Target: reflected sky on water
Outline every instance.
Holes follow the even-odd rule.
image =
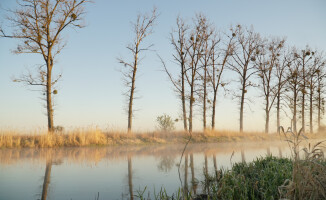
[[[155,189],[156,194],[163,186],[168,194],[172,194],[181,186],[179,178],[178,167],[184,144],[174,144],[172,145],[160,145],[105,147],[64,148],[50,149],[0,149],[0,199],[12,200],[41,199],[47,200],[94,199],[99,193],[99,199],[131,199],[146,187],[145,197],[150,192],[152,197]],[[230,168],[231,164],[244,161],[249,162],[260,156],[272,155],[285,157],[290,155],[289,148],[286,143],[275,142],[269,143],[250,142],[246,143],[192,144],[188,146],[180,165],[180,177],[183,183],[183,187],[196,193],[201,193],[200,181],[202,181],[205,173],[214,173],[215,169]]]

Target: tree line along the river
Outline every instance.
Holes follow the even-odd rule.
[[[297,132],[299,119],[303,130],[309,125],[309,133],[314,131],[313,125],[315,119],[319,130],[324,112],[325,74],[325,54],[320,50],[307,46],[301,49],[287,44],[285,38],[273,37],[263,37],[252,28],[241,25],[231,26],[229,30],[218,31],[213,23],[203,14],[196,14],[190,23],[178,15],[169,38],[173,52],[172,54],[177,70],[172,70],[160,56],[160,64],[166,73],[181,103],[181,119],[185,131],[192,132],[193,128],[194,107],[201,109],[203,129],[215,129],[216,104],[222,89],[238,101],[239,105],[240,132],[243,132],[244,108],[250,101],[246,92],[252,88],[257,88],[261,93],[264,100],[265,124],[265,132],[268,133],[270,128],[271,110],[276,108],[276,128],[280,127],[280,117],[282,111],[290,111],[291,126],[293,131]],[[53,132],[54,128],[53,115],[53,94],[57,94],[55,87],[62,74],[54,77],[52,71],[57,56],[64,47],[62,32],[70,27],[83,28],[84,6],[90,1],[82,0],[19,0],[17,10],[9,10],[7,20],[16,28],[9,34],[0,26],[0,37],[17,39],[21,42],[13,53],[27,53],[40,54],[44,62],[38,69],[37,73],[29,73],[13,80],[31,86],[40,86],[45,96],[49,133]],[[137,70],[140,65],[140,57],[146,51],[151,49],[152,45],[144,47],[144,40],[148,40],[153,32],[158,19],[157,11],[154,7],[150,14],[139,14],[132,28],[134,39],[126,47],[130,53],[130,60],[123,58],[118,58],[118,62],[122,64],[122,70],[126,91],[128,122],[128,133],[132,133],[133,106],[135,97],[136,79]],[[232,87],[225,74],[226,70],[235,75],[237,88]],[[306,116],[307,111],[309,116],[307,123]],[[210,122],[206,121],[210,115]]]

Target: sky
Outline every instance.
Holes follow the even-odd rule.
[[[220,30],[227,30],[231,25],[240,24],[247,26],[251,26],[263,36],[271,36],[286,37],[288,44],[303,48],[308,44],[315,49],[326,50],[326,1],[322,0],[305,1],[301,0],[208,0],[204,1],[182,0],[173,1],[169,0],[162,1],[154,0],[125,0],[115,1],[96,0],[86,5],[85,28],[79,29],[66,29],[63,35],[68,44],[57,58],[54,68],[54,74],[62,73],[63,77],[59,83],[58,93],[55,97],[55,103],[54,124],[69,128],[79,128],[98,127],[104,130],[126,130],[127,126],[126,100],[122,94],[126,89],[123,84],[122,77],[120,70],[122,66],[118,63],[117,58],[122,57],[128,59],[132,57],[125,47],[134,39],[131,24],[139,13],[149,13],[154,6],[158,9],[159,15],[152,35],[146,40],[144,44],[154,44],[153,51],[148,51],[143,54],[144,59],[139,67],[138,76],[136,83],[138,90],[137,94],[140,98],[136,100],[134,105],[136,110],[133,125],[134,131],[151,131],[156,129],[156,117],[165,113],[176,119],[181,113],[180,101],[176,96],[156,54],[158,54],[166,61],[168,68],[172,70],[177,69],[173,61],[172,54],[173,50],[169,40],[169,35],[179,15],[190,23],[196,13],[203,13]],[[11,52],[17,47],[18,41],[6,38],[0,38],[0,130],[26,130],[43,129],[47,127],[46,111],[44,107],[45,103],[40,92],[31,91],[38,88],[27,87],[19,83],[14,83],[11,78],[18,77],[28,70],[35,71],[35,66],[43,62],[41,55],[16,55]],[[232,130],[239,130],[239,104],[229,96],[225,96],[221,93],[218,97],[216,124],[217,129]],[[263,102],[255,88],[247,94],[253,97],[254,102],[245,108],[244,131],[264,131],[264,121]],[[17,7],[16,1],[6,0],[0,0],[0,22],[5,28],[8,23],[5,18],[6,14],[5,9]],[[202,127],[200,109],[196,107],[194,128],[199,131]],[[287,127],[290,122],[284,113],[281,124]],[[232,73],[227,73],[227,79],[236,80],[237,76]],[[275,109],[271,117],[271,127],[275,126]],[[182,122],[176,124],[177,129],[182,129]],[[8,32],[12,29],[7,27]]]

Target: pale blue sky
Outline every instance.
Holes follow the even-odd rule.
[[[182,0],[175,1],[133,0],[107,1],[103,0],[97,0],[88,5],[85,20],[88,27],[77,30],[69,30],[64,33],[68,44],[59,57],[54,68],[55,73],[63,72],[63,77],[56,97],[55,124],[67,127],[77,127],[98,126],[102,128],[126,129],[127,123],[127,116],[124,110],[125,100],[121,93],[124,89],[119,70],[122,66],[115,59],[120,56],[128,58],[129,54],[124,47],[133,39],[130,22],[135,20],[136,16],[139,12],[149,12],[153,6],[156,6],[160,14],[152,36],[146,42],[155,44],[153,48],[167,61],[169,67],[173,68],[172,57],[172,49],[168,38],[178,14],[190,22],[195,13],[203,13],[213,22],[218,29],[225,30],[232,24],[253,25],[256,31],[265,36],[286,36],[289,44],[304,48],[305,44],[324,50],[326,46],[326,1],[322,0],[305,1],[301,0],[275,0],[271,1],[259,0],[208,0],[204,1]],[[40,93],[30,91],[23,85],[11,82],[11,77],[19,75],[36,64],[42,64],[42,58],[38,55],[15,55],[10,52],[17,46],[17,41],[9,39],[0,38],[0,129],[32,129],[46,127],[46,117]],[[180,114],[179,103],[166,76],[161,70],[161,66],[155,52],[145,52],[146,56],[139,69],[139,77],[137,81],[139,100],[135,101],[135,108],[139,110],[135,115],[134,130],[155,130],[155,117],[165,112],[175,118]],[[217,128],[237,130],[239,125],[238,103],[227,97],[219,96],[216,123]],[[263,107],[256,91],[247,93],[252,95],[256,101],[252,107],[252,111],[246,108],[245,130],[253,130],[262,131],[264,126],[264,118]],[[0,5],[4,8],[14,8],[17,2],[9,0],[1,0]],[[197,109],[195,126],[198,130],[202,126],[200,122],[201,118],[199,109]],[[4,16],[6,11],[0,10],[1,22],[6,23]],[[236,79],[230,74],[228,79]],[[177,128],[183,127],[179,121]],[[275,120],[272,115],[272,127]]]

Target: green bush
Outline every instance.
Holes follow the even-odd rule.
[[[158,116],[156,120],[158,125],[158,129],[164,132],[171,131],[173,131],[175,129],[174,122],[170,116],[166,114],[162,114],[164,115]]]

